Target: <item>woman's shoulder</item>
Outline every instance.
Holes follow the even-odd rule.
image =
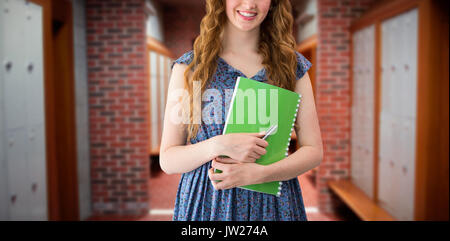
[[[194,55],[194,54],[193,50],[191,50],[186,52],[177,59],[172,63],[171,67],[172,69],[175,63],[181,64],[185,64],[188,65],[192,62]]]
[[[298,79],[302,78],[311,67],[312,66],[311,62],[307,59],[300,53],[297,51],[295,51],[296,55],[297,63],[296,74],[296,78]]]

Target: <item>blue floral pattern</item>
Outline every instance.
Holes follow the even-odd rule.
[[[208,177],[208,171],[211,167],[211,160],[193,171],[182,174],[178,188],[175,204],[173,220],[190,221],[204,221],[208,220],[221,221],[307,221],[300,185],[297,178],[282,182],[282,191],[279,197],[272,195],[236,188],[221,190],[215,190]],[[202,120],[197,136],[191,140],[192,145],[197,143],[222,134],[227,112],[237,77],[246,77],[242,72],[234,68],[223,59],[219,57],[217,61],[217,67],[216,72],[209,83],[206,89],[214,89],[215,97],[220,96],[214,100],[214,105],[222,105],[221,112],[215,118],[213,108],[205,110],[206,104],[211,104],[206,97],[202,102],[202,115],[207,115]],[[297,58],[297,64],[296,75],[297,79],[301,78],[312,65],[301,53],[296,52]],[[172,63],[171,68],[176,63],[189,64],[193,58],[192,50],[183,55]],[[250,78],[259,81],[267,81],[265,67]]]

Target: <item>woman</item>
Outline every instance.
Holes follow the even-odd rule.
[[[160,167],[168,174],[183,173],[178,188],[173,220],[306,220],[306,216],[300,187],[297,176],[319,165],[322,159],[322,143],[310,80],[306,71],[312,66],[302,55],[295,51],[295,41],[291,33],[293,22],[289,0],[206,0],[207,13],[201,22],[201,32],[194,44],[193,50],[186,53],[174,62],[168,91],[170,95],[179,90],[186,89],[188,98],[183,98],[189,105],[181,110],[187,112],[188,123],[173,120],[174,113],[178,113],[179,102],[168,99],[166,108],[160,155]],[[238,76],[248,77],[255,80],[262,81],[294,91],[302,95],[302,100],[297,117],[295,128],[301,147],[294,153],[276,163],[266,166],[256,164],[255,160],[264,155],[268,143],[261,138],[265,133],[243,133],[222,135],[225,119],[225,112],[231,98],[226,92],[233,89]],[[204,113],[200,114],[194,103],[196,90],[203,94],[206,89],[215,89],[221,104],[222,112],[213,116]],[[282,181],[281,197],[242,189],[236,187],[245,185],[261,183],[271,181]],[[209,98],[204,98],[201,105],[202,111]],[[221,169],[222,173],[213,173],[214,168]],[[230,158],[218,158],[221,154]],[[216,121],[208,122],[213,117]]]

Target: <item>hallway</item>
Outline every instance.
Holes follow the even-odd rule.
[[[175,198],[181,175],[168,175],[161,171],[158,160],[160,152],[166,104],[174,92],[168,90],[174,60],[191,50],[200,33],[201,21],[206,12],[206,0],[0,0],[0,97],[0,220],[172,220]],[[378,221],[448,220],[449,196],[449,67],[448,1],[434,0],[283,0],[292,15],[293,48],[313,64],[308,72],[321,131],[323,147],[323,159],[319,166],[299,177],[308,221],[349,220]],[[299,137],[291,138],[290,154],[302,147],[298,143]]]
[[[449,219],[443,212],[431,210],[448,210],[448,186],[440,180],[448,180],[448,162],[448,135],[435,132],[434,126],[448,126],[448,106],[435,104],[448,102],[448,92],[439,92],[437,86],[448,86],[448,79],[438,77],[448,75],[448,57],[439,48],[428,49],[432,46],[448,46],[448,36],[440,35],[446,22],[435,17],[417,18],[421,15],[444,17],[444,13],[439,14],[437,2],[430,0],[407,1],[401,0],[389,1],[361,0],[349,2],[330,0],[292,0],[293,30],[297,51],[311,61],[313,67],[309,71],[324,147],[324,157],[320,167],[299,177],[308,220],[408,220]],[[90,131],[93,142],[91,159],[94,174],[92,181],[94,215],[106,216],[111,219],[113,215],[127,215],[134,212],[140,215],[129,220],[171,220],[180,175],[166,175],[154,167],[149,168],[153,175],[148,175],[148,161],[141,158],[159,156],[171,67],[174,60],[193,48],[193,44],[198,35],[201,18],[205,14],[204,1],[162,0],[145,0],[145,18],[126,17],[137,22],[125,27],[116,16],[129,8],[128,14],[141,11],[138,4],[98,4],[87,1],[88,53],[92,52],[90,70],[91,82],[94,87],[90,96],[92,119],[96,124]],[[122,108],[136,109],[139,117],[130,117],[130,123],[124,124],[111,135],[120,135],[117,143],[114,136],[105,135],[103,128],[114,128],[115,117],[133,113]],[[116,46],[125,38],[128,45],[140,44],[133,54],[125,55],[122,48]],[[140,70],[138,81],[127,82],[114,76],[116,69],[120,78],[129,77],[128,71]],[[432,22],[434,27],[431,34],[435,42],[427,42],[428,30],[420,27]],[[131,173],[116,175],[117,169],[103,167],[113,164],[120,160],[120,169]],[[103,153],[110,153],[109,146],[116,147],[121,155],[102,156]],[[426,66],[441,57],[443,65]],[[131,192],[116,191],[114,184],[125,185],[118,188]],[[134,93],[123,93],[134,89],[147,91]],[[100,60],[105,53],[112,62]],[[122,127],[135,129],[123,134]],[[104,42],[114,47],[103,49]],[[126,69],[116,64],[131,64]],[[137,166],[134,161],[122,160],[141,159]],[[291,152],[301,147],[293,144]],[[115,92],[118,84],[123,91]],[[427,81],[433,78],[443,83]],[[119,98],[124,106],[116,105]],[[133,64],[128,57],[137,58]],[[126,154],[134,151],[140,156]],[[434,149],[420,147],[433,145]],[[148,125],[136,123],[148,121]],[[123,181],[122,176],[132,178]],[[436,190],[431,194],[424,190]],[[126,106],[136,101],[141,103]],[[117,56],[121,61],[113,61]],[[144,110],[149,106],[149,114]],[[140,53],[146,49],[148,54]],[[429,56],[424,59],[417,56]]]

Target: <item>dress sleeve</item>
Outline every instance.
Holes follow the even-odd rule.
[[[298,79],[302,78],[311,67],[312,66],[311,62],[306,59],[303,55],[296,51],[297,61],[296,78]]]
[[[192,62],[193,58],[193,50],[192,50],[185,53],[180,57],[174,61],[173,61],[171,65],[171,69],[173,69],[174,64],[177,63],[181,64],[185,64],[189,65]]]

